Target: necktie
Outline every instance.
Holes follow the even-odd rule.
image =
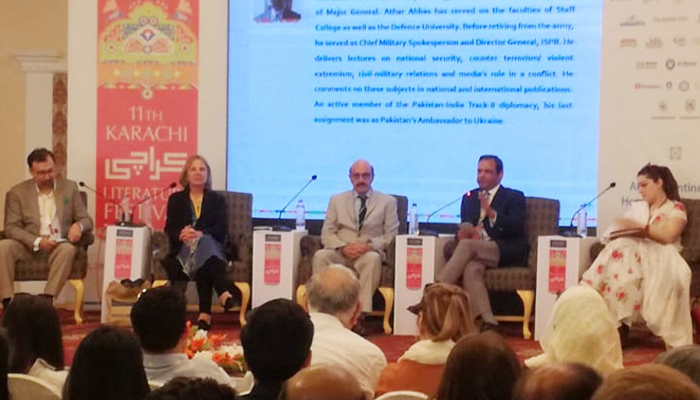
[[[482,224],[484,220],[486,217],[485,212],[483,208],[480,208],[479,224]],[[487,191],[483,191],[482,194],[482,195],[488,202],[490,195],[491,194]]]
[[[367,210],[366,203],[367,199],[367,195],[357,195],[360,200],[360,206],[358,218],[359,225],[359,229],[361,229],[363,225],[366,216]]]

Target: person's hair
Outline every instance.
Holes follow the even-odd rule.
[[[370,169],[372,176],[375,176],[375,171],[373,165],[371,164],[367,161],[365,161],[370,167]],[[352,176],[352,170],[355,164],[359,161],[361,161],[362,160],[358,160],[351,165],[349,169],[349,175]],[[362,161],[364,161],[363,159]]]
[[[142,400],[149,391],[148,381],[143,366],[143,355],[138,341],[134,335],[125,329],[112,326],[102,326],[89,333],[82,341],[76,351],[63,390],[62,400],[90,400],[94,399],[113,400]]]
[[[204,185],[206,189],[212,190],[212,177],[211,170],[210,166],[204,157],[200,155],[192,155],[186,160],[181,172],[179,179],[179,182],[182,187],[186,187],[188,184],[188,180],[187,173],[192,164],[196,160],[200,160],[205,166],[207,173],[207,178]]]
[[[351,310],[356,305],[359,300],[360,285],[359,281],[352,271],[346,267],[338,264],[333,264],[328,266],[326,270],[313,275],[306,284],[307,290],[307,296],[309,307],[319,312],[329,314],[335,314]],[[328,274],[344,274],[348,277],[329,286],[323,279]]]
[[[496,173],[502,173],[503,171],[503,163],[501,159],[498,156],[494,155],[483,155],[479,157],[478,162],[480,162],[486,160],[490,160],[494,161]]]
[[[516,385],[513,395],[513,400],[590,400],[593,394],[603,382],[603,378],[597,371],[586,365],[575,363],[553,363],[525,372]]]
[[[486,332],[480,334],[468,335],[459,340],[449,354],[439,386],[434,399],[439,400],[479,400],[483,399],[496,400],[511,400],[513,389],[521,372],[521,368],[516,355],[503,337],[493,332]]]
[[[638,176],[642,175],[650,179],[655,182],[662,178],[662,188],[668,198],[672,200],[679,201],[681,200],[677,182],[672,173],[668,167],[650,164],[648,164],[641,168],[637,175]]]
[[[23,293],[17,293],[13,298],[4,312],[2,318],[2,325],[6,330],[9,347],[9,371],[15,373],[27,373],[37,359],[42,359],[57,370],[64,370],[64,357],[62,337],[59,317],[50,300],[44,297]]]
[[[296,303],[286,299],[276,299],[267,302],[250,312],[247,318],[247,323],[241,332],[241,341],[244,352],[246,363],[256,379],[262,382],[280,382],[289,378],[302,368],[309,355],[314,331],[314,327],[307,313]]]
[[[700,345],[688,345],[672,349],[662,353],[655,359],[655,363],[666,365],[681,372],[690,378],[696,385],[700,386]]]
[[[461,287],[446,283],[435,283],[425,287],[420,306],[420,319],[422,328],[430,334],[435,342],[444,341],[450,339],[456,342],[463,336],[476,331],[470,309],[469,298]]]
[[[43,162],[50,158],[55,162],[55,157],[52,151],[45,148],[35,148],[27,157],[27,163],[30,169],[33,163],[38,162]]]
[[[143,291],[133,306],[131,312],[131,317],[132,326],[144,350],[156,353],[166,352],[176,347],[185,331],[186,327],[186,300],[181,292],[171,286],[163,286]]]
[[[236,392],[232,387],[219,383],[211,378],[196,378],[178,377],[171,380],[163,386],[153,391],[146,396],[146,400],[232,400],[236,399]]]
[[[9,400],[8,383],[8,374],[9,372],[8,367],[9,347],[7,338],[5,334],[4,330],[0,330],[0,400]]]
[[[625,368],[610,374],[593,396],[591,400],[696,400],[700,399],[700,389],[685,375],[665,365],[657,364],[646,364],[643,365]]]

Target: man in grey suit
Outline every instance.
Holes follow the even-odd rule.
[[[350,168],[349,177],[354,189],[332,196],[322,230],[322,241],[325,249],[317,251],[313,259],[313,272],[316,273],[335,263],[354,269],[358,274],[361,286],[360,299],[364,313],[372,310],[372,297],[379,284],[382,260],[386,257],[386,250],[397,233],[399,225],[396,199],[392,196],[373,190],[371,186],[374,178],[374,170],[370,163],[365,160],[357,160]]]
[[[54,153],[41,147],[31,152],[26,160],[33,178],[25,181],[11,188],[6,194],[4,228],[6,239],[0,240],[0,297],[5,308],[14,294],[14,271],[16,262],[30,257],[32,253],[43,252],[48,253],[49,275],[43,295],[51,299],[58,294],[68,279],[76,252],[75,242],[79,241],[83,232],[93,229],[93,223],[87,212],[75,182],[63,179],[55,179]]]

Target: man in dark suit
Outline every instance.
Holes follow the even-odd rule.
[[[456,284],[461,277],[463,286],[470,296],[470,302],[473,316],[482,318],[484,330],[492,329],[498,324],[491,310],[488,294],[484,282],[484,269],[512,265],[523,265],[527,256],[527,243],[524,231],[525,209],[525,199],[522,192],[500,186],[503,175],[503,163],[497,156],[484,155],[479,158],[477,180],[479,187],[466,193],[463,198],[461,208],[461,224],[458,234],[459,242],[452,256],[440,273],[437,280]]]
[[[7,192],[5,206],[4,232],[6,239],[0,240],[0,298],[6,307],[14,293],[14,269],[18,260],[30,257],[32,253],[43,252],[48,253],[49,273],[43,296],[53,298],[58,294],[68,279],[76,252],[75,242],[79,241],[83,232],[93,229],[93,222],[88,214],[75,182],[68,180],[55,178],[55,160],[52,152],[44,148],[33,150],[26,159],[32,178],[13,187]]]

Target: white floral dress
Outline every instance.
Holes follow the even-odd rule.
[[[652,332],[663,339],[667,345],[674,347],[692,344],[692,328],[689,291],[691,278],[690,268],[680,254],[680,239],[674,244],[662,244],[647,238],[622,237],[609,242],[590,267],[583,275],[581,283],[592,287],[602,295],[615,321],[629,325],[643,320]],[[665,218],[678,218],[687,220],[685,208],[681,202],[669,200],[651,214],[645,201],[636,203],[624,217],[652,225],[661,223]],[[612,226],[608,232],[616,229]]]

